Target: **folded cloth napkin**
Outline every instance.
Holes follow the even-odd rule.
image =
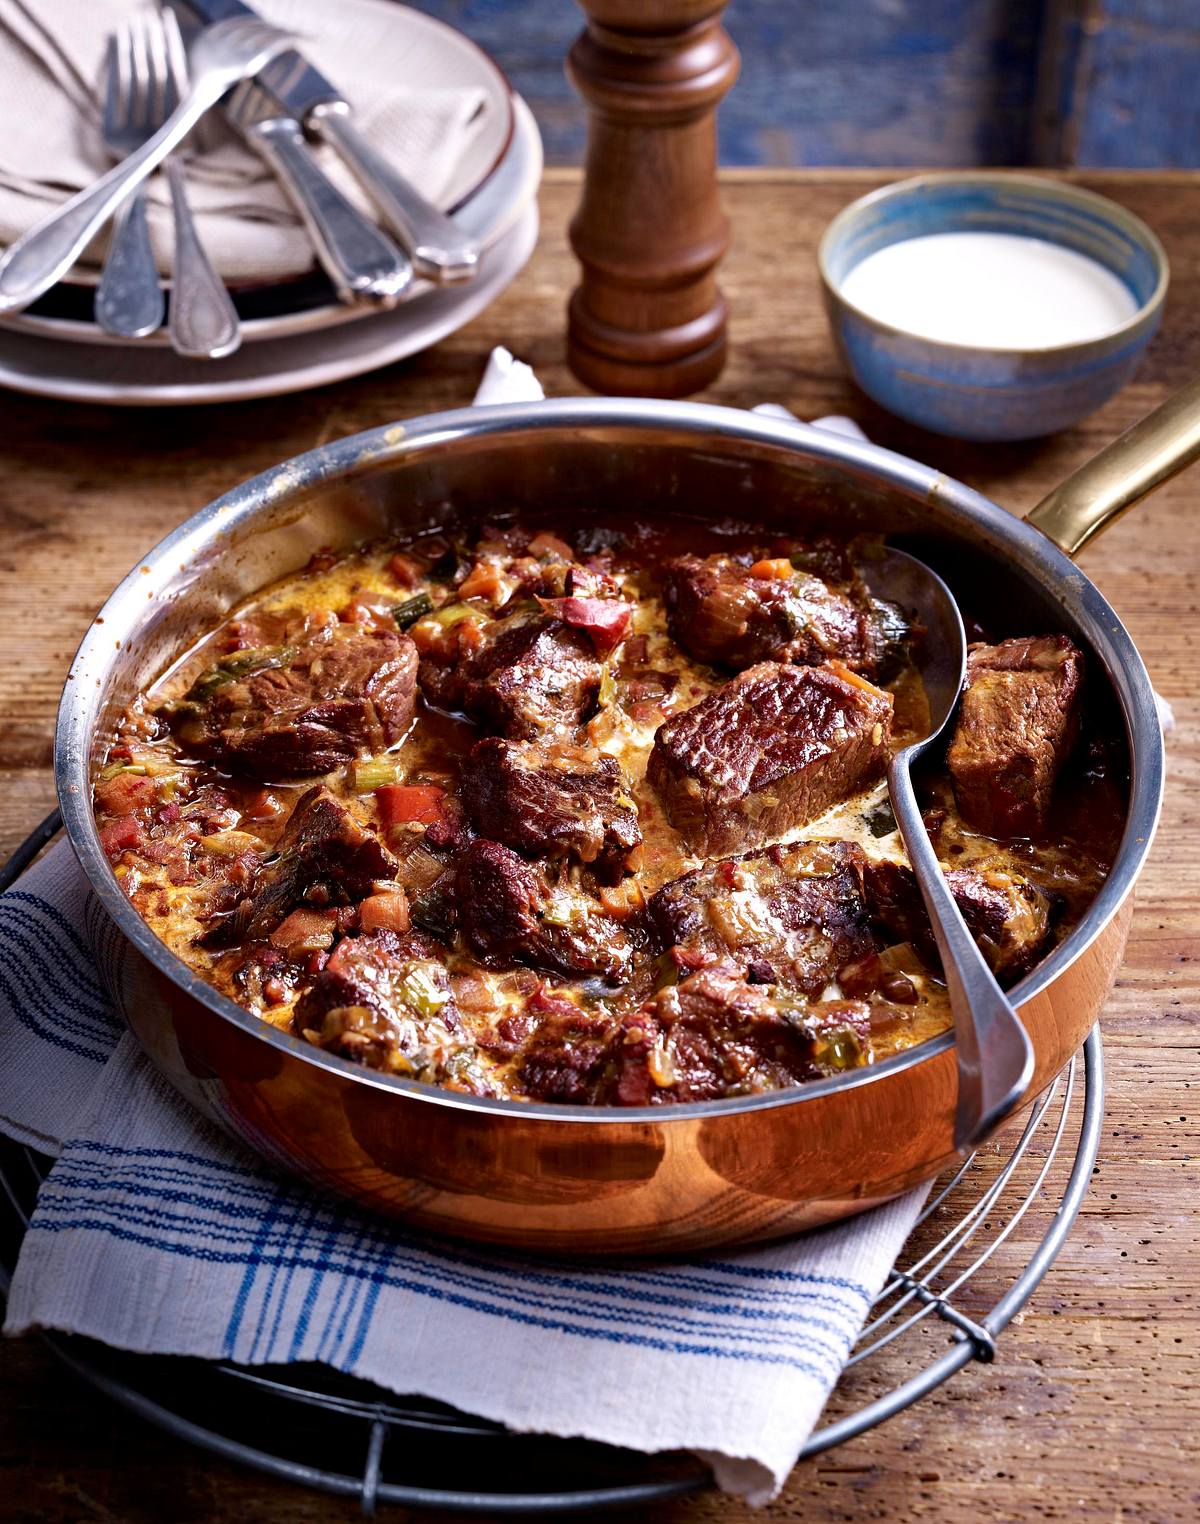
[[[0,0],[0,245],[7,245],[65,199],[111,167],[100,133],[106,39],[143,0]],[[296,36],[312,61],[348,94],[359,125],[375,145],[431,200],[441,205],[458,190],[473,141],[487,127],[485,95],[476,85],[431,87],[425,81],[444,76],[445,66],[431,29],[414,30],[401,10],[367,0],[254,0],[258,13]],[[313,247],[285,194],[261,160],[230,133],[218,132],[189,141],[189,198],[210,258],[226,280],[267,281],[301,274],[313,266]],[[150,232],[160,270],[169,273],[174,236],[167,188],[160,175],[148,187]],[[370,204],[333,152],[317,150],[329,175],[361,209],[370,213]],[[83,263],[98,264],[108,243],[103,233],[94,242]]]
[[[0,1129],[58,1157],[41,1191],[13,1278],[5,1327],[9,1335],[44,1328],[80,1333],[124,1349],[258,1363],[317,1360],[395,1391],[435,1398],[521,1431],[591,1438],[645,1452],[692,1449],[710,1463],[720,1487],[763,1502],[782,1486],[926,1197],[924,1188],[840,1225],[766,1247],[666,1261],[600,1264],[525,1258],[422,1236],[282,1178],[192,1112],[151,1067],[108,1003],[123,942],[96,905],[68,845],[59,843],[0,900]],[[496,351],[477,402],[537,399],[542,391],[529,368]]]

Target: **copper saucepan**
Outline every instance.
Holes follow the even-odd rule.
[[[253,1149],[311,1181],[431,1229],[529,1248],[593,1254],[678,1251],[785,1234],[853,1213],[935,1175],[952,1159],[956,1082],[951,1033],[863,1070],[783,1091],[680,1106],[594,1109],[471,1098],[365,1070],[266,1025],[195,977],[147,928],[119,888],[101,848],[91,810],[91,786],[120,709],[203,631],[268,582],[302,568],[314,550],[437,525],[450,507],[489,516],[506,507],[573,527],[608,508],[888,534],[929,561],[1004,634],[1064,629],[1081,644],[1128,740],[1132,776],[1127,826],[1113,871],[1083,921],[1013,992],[1037,1053],[1030,1098],[1058,1074],[1095,1021],[1124,951],[1133,885],[1148,850],[1162,798],[1162,738],[1152,690],[1140,656],[1111,607],[1069,558],[1097,529],[1200,453],[1200,382],[1110,446],[1021,521],[970,489],[898,454],[810,427],[706,405],[583,399],[458,411],[394,425],[329,444],[263,474],[205,508],[160,544],[115,592],[81,643],[62,698],[56,742],[57,782],[68,834],[99,899],[128,942],[116,993],[130,1025],[157,1066],[189,1101]]]

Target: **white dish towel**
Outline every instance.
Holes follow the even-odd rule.
[[[97,908],[68,845],[58,844],[0,902],[0,1129],[58,1157],[40,1196],[13,1278],[5,1331],[15,1335],[42,1327],[83,1334],[125,1349],[258,1363],[318,1360],[399,1393],[430,1396],[521,1431],[592,1438],[646,1452],[692,1449],[712,1465],[719,1486],[759,1502],[778,1491],[817,1420],[867,1314],[920,1210],[924,1189],[841,1225],[768,1247],[661,1262],[592,1265],[531,1259],[424,1237],[282,1178],[195,1115],[152,1069],[107,1003],[104,972],[120,954],[120,939]],[[497,350],[477,402],[541,397],[533,372]]]

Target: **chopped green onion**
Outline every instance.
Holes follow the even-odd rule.
[[[864,816],[864,820],[872,836],[876,838],[881,838],[897,831],[897,823],[889,802],[884,801]]]
[[[392,610],[393,617],[400,629],[406,629],[419,619],[432,612],[434,607],[430,594],[426,591],[422,591],[394,606]]]
[[[450,998],[449,991],[440,988],[426,969],[419,964],[413,964],[399,980],[402,998],[422,1016],[428,1019],[436,1016]]]
[[[484,611],[465,602],[459,602],[445,605],[424,617],[448,627],[466,620],[471,620],[478,623],[486,622],[488,616]]]
[[[390,757],[383,756],[357,760],[352,765],[352,784],[357,793],[368,793],[397,781],[398,767],[396,760]]]
[[[856,1032],[848,1027],[831,1032],[823,1041],[818,1043],[816,1055],[818,1062],[835,1070],[842,1071],[858,1067],[863,1061],[862,1044]]]
[[[616,696],[616,685],[610,669],[606,664],[603,669],[598,691],[598,701],[601,707],[609,707],[614,703]]]
[[[230,682],[257,672],[288,666],[296,654],[295,646],[280,646],[254,649],[234,653],[200,675],[193,684],[186,697],[193,700],[206,700],[219,688]]]
[[[105,766],[98,775],[98,781],[107,782],[122,774],[146,776],[149,771],[144,764],[132,764],[120,762],[115,762]]]

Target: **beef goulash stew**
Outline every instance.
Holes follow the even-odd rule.
[[[368,1068],[484,1096],[604,1105],[688,1102],[789,1086],[877,1061],[948,1029],[950,1012],[927,920],[890,811],[883,776],[890,751],[926,731],[927,704],[910,658],[922,636],[901,609],[872,600],[856,570],[873,543],[791,540],[670,520],[650,528],[619,520],[575,534],[506,524],[318,557],[210,634],[125,714],[94,791],[101,837],[116,874],[147,924],[198,975],[267,1023]],[[967,691],[944,765],[920,779],[926,822],[966,922],[1002,983],[1012,984],[1080,918],[1116,855],[1125,803],[1125,745],[1085,700],[1085,659],[1066,635],[1036,631],[971,645]]]

